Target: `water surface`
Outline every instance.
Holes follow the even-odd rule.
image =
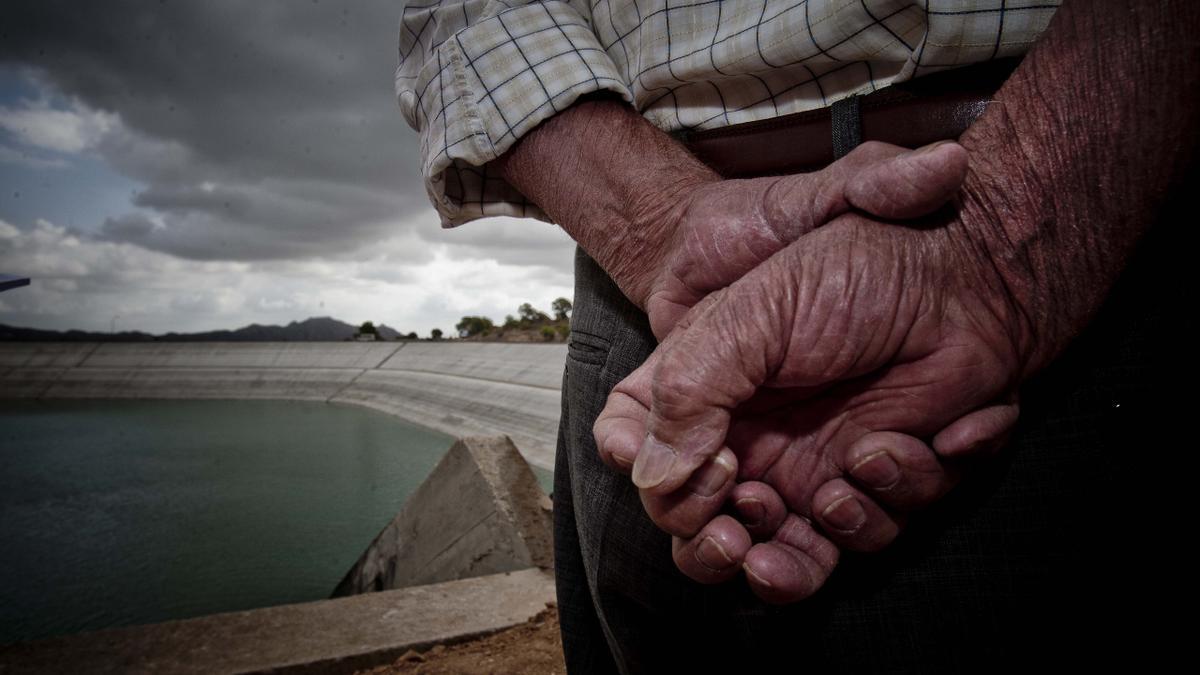
[[[0,643],[97,628],[144,623],[324,598],[453,442],[451,437],[360,407],[293,401],[11,401],[0,401]]]

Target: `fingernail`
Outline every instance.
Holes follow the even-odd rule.
[[[846,495],[827,506],[822,513],[822,520],[827,524],[843,532],[852,533],[858,529],[865,523],[866,514],[861,504],[851,495]]]
[[[749,527],[754,527],[762,524],[766,516],[766,507],[761,500],[754,498],[744,498],[736,501],[735,505],[743,518],[743,523]]]
[[[710,497],[716,494],[721,488],[727,484],[733,473],[734,468],[722,455],[717,455],[711,461],[707,463],[690,478],[687,485],[691,492],[701,497]]]
[[[719,542],[712,537],[706,537],[696,548],[695,557],[701,565],[715,572],[723,571],[733,565],[733,561]]]
[[[632,480],[636,486],[643,489],[656,487],[666,479],[676,460],[676,453],[672,447],[660,442],[652,436],[648,435],[641,448],[633,467]]]
[[[767,588],[771,588],[772,584],[768,581],[754,572],[752,568],[748,564],[744,563],[742,567],[746,575],[756,583],[761,586]]]
[[[633,468],[634,462],[628,458],[620,454],[614,452],[609,455],[613,461],[627,471]]]
[[[887,452],[881,450],[866,457],[850,468],[850,473],[855,479],[868,486],[877,489],[887,489],[897,484],[901,478],[900,468]]]

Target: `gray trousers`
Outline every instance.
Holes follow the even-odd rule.
[[[1180,379],[1165,317],[1180,313],[1182,287],[1169,277],[1167,228],[1160,225],[1145,241],[1098,318],[1055,364],[1022,389],[1022,422],[1002,457],[973,465],[969,478],[934,508],[913,516],[905,533],[885,553],[846,556],[823,590],[804,602],[780,608],[759,602],[740,579],[717,587],[695,584],[673,568],[669,539],[646,518],[631,483],[598,461],[591,429],[610,389],[646,359],[656,345],[644,315],[629,303],[596,264],[580,251],[576,260],[576,288],[555,477],[555,547],[560,619],[570,673],[744,672],[754,665],[791,672],[981,672],[1030,666],[1146,663],[1168,655],[1172,630],[1158,605],[1182,591],[1169,563],[1188,519],[1173,504],[1179,494],[1161,460],[1186,453],[1169,410],[1168,373]]]

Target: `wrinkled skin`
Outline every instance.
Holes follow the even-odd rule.
[[[711,292],[724,288],[798,238],[839,216],[857,209],[883,219],[907,219],[928,215],[948,202],[961,186],[967,167],[966,152],[952,142],[937,143],[915,151],[877,142],[867,142],[824,169],[813,173],[740,180],[719,180],[700,184],[675,200],[665,200],[654,205],[670,209],[638,216],[640,221],[673,223],[659,264],[649,265],[644,258],[629,262],[638,268],[626,276],[616,272],[617,282],[631,291],[627,294],[647,311],[655,336],[663,340],[684,313]]]
[[[790,243],[836,217],[856,208],[889,219],[910,219],[930,213],[945,205],[961,186],[967,167],[966,152],[954,142],[941,142],[914,151],[870,141],[820,172],[777,177],[704,183],[678,201],[678,207],[658,217],[673,223],[671,240],[661,263],[648,269],[656,271],[644,301],[654,333],[663,338],[695,303],[742,277]],[[933,451],[916,439],[893,433],[886,451],[898,465],[900,478],[891,479],[888,489],[897,496],[915,490],[923,494],[941,494],[950,488],[956,476],[945,470]],[[1016,406],[1005,406],[997,424],[995,410],[981,411],[956,423],[957,433],[971,438],[952,447],[963,452],[972,448],[981,450],[995,446],[1015,420]],[[883,544],[879,531],[894,527],[880,509],[870,512],[869,522],[839,538],[842,545],[855,550],[875,550]],[[749,485],[738,489],[757,498],[737,500],[752,512],[743,519],[754,523],[757,500],[779,505]],[[674,534],[694,535],[699,524],[669,517],[666,528]],[[616,469],[629,472],[634,455],[604,454]],[[772,508],[766,522],[774,531],[785,510],[780,506]],[[723,484],[729,471],[716,470],[714,480]],[[704,578],[706,574],[683,568],[692,578]],[[720,502],[714,495],[708,502],[714,509]],[[878,463],[860,468],[865,475]],[[855,451],[863,453],[870,442]]]
[[[898,227],[850,214],[788,246],[725,290],[713,294],[696,307],[644,365],[616,387],[594,428],[602,457],[617,469],[630,466],[651,520],[676,537],[675,559],[682,572],[703,582],[731,579],[743,563],[751,589],[770,602],[791,602],[817,591],[837,562],[837,547],[876,551],[899,533],[901,513],[926,505],[943,494],[956,478],[938,459],[996,446],[1015,420],[1016,407],[1009,402],[1020,379],[1030,341],[1021,312],[996,268],[962,228],[962,219],[982,215],[968,208],[948,213],[924,230]],[[726,515],[714,517],[727,499],[749,527]],[[917,438],[933,438],[932,451]]]

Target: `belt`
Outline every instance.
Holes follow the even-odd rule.
[[[1019,60],[1005,59],[939,73],[888,87],[871,94],[852,98],[830,107],[704,131],[683,133],[678,137],[699,159],[726,178],[798,173],[820,169],[847,152],[861,141],[876,140],[913,149],[935,141],[958,138],[986,109]]]

